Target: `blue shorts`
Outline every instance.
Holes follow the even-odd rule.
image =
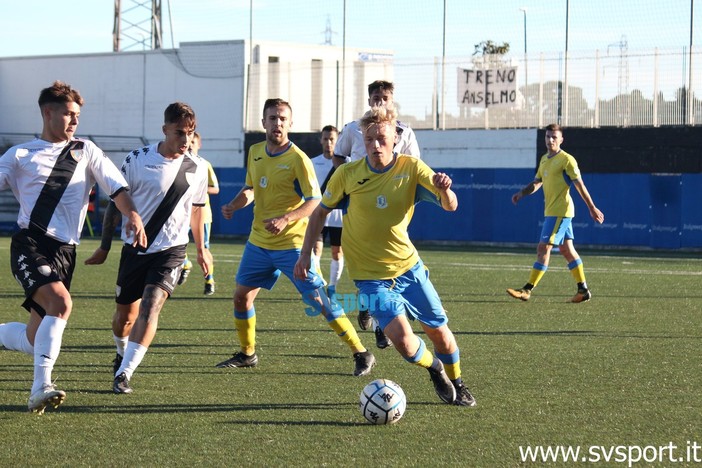
[[[554,245],[562,245],[565,239],[573,240],[574,238],[572,226],[572,218],[566,217],[548,216],[545,218],[539,242]]]
[[[259,247],[247,242],[243,254],[236,277],[237,284],[254,288],[260,287],[271,290],[275,284],[281,272],[287,276],[301,294],[308,291],[318,289],[325,284],[322,278],[312,270],[305,280],[298,280],[294,278],[293,273],[294,267],[300,256],[300,249],[272,250]]]
[[[359,301],[367,306],[370,313],[378,322],[382,330],[397,316],[406,314],[412,320],[416,319],[431,328],[437,328],[448,323],[448,319],[437,292],[429,278],[429,272],[420,259],[417,264],[405,273],[395,278],[386,280],[360,280],[354,281],[360,293]]]

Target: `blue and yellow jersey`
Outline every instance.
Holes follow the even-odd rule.
[[[417,201],[428,200],[440,204],[439,192],[432,184],[434,171],[418,158],[405,155],[397,155],[395,162],[380,173],[369,166],[366,158],[341,165],[330,179],[322,198],[322,205],[328,208],[343,208],[343,225],[342,248],[351,277],[355,280],[391,279],[405,273],[418,262],[419,256],[409,237],[407,230],[414,212],[414,206]]]
[[[576,160],[573,156],[562,150],[555,155],[550,157],[547,153],[541,157],[538,169],[535,178],[543,183],[542,187],[545,203],[544,216],[574,217],[575,211],[573,200],[570,195],[569,191],[572,181],[579,179],[581,176]]]
[[[266,149],[266,143],[262,142],[254,145],[249,149],[245,184],[254,190],[254,216],[249,241],[258,247],[274,250],[283,250],[295,248],[301,248],[309,219],[305,218],[289,223],[283,231],[276,236],[265,229],[263,220],[280,216],[299,208],[306,199],[319,199],[321,195],[315,173],[310,160],[304,152],[291,142],[289,147],[281,153],[269,154]]]

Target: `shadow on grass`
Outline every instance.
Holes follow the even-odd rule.
[[[620,332],[616,333],[587,330],[552,330],[548,331],[542,330],[534,331],[505,331],[487,332],[453,331],[453,335],[488,336],[553,336],[558,337],[562,336],[567,337],[577,336],[602,338],[625,339],[695,339],[702,338],[700,335],[646,335],[639,333],[630,333]]]

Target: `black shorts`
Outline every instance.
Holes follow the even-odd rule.
[[[76,249],[75,245],[66,244],[51,238],[43,234],[33,232],[27,229],[23,229],[12,236],[10,260],[12,274],[24,290],[26,298],[22,305],[28,311],[34,310],[42,317],[46,316],[44,309],[32,300],[33,293],[41,286],[55,282],[62,282],[69,292],[76,261]]]
[[[118,304],[130,304],[142,298],[146,285],[155,285],[166,291],[170,296],[173,292],[181,272],[186,252],[186,245],[175,246],[160,252],[149,254],[138,254],[138,250],[126,243],[123,247],[120,260],[115,299]]]
[[[324,226],[318,238],[318,241],[324,241],[328,237],[331,246],[341,246],[342,227],[334,227]]]

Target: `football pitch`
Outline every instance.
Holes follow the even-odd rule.
[[[99,243],[85,239],[78,248],[78,263],[72,288],[74,305],[54,374],[57,387],[68,392],[65,404],[40,416],[26,412],[33,371],[31,356],[0,349],[0,466],[519,466],[525,464],[519,448],[540,446],[599,447],[616,462],[616,447],[678,446],[682,455],[689,442],[702,443],[700,420],[702,413],[702,261],[699,256],[581,251],[593,300],[582,304],[566,304],[576,288],[561,256],[555,253],[550,268],[528,303],[508,298],[504,288],[524,285],[535,256],[534,250],[419,248],[442,299],[461,350],[462,376],[478,401],[477,408],[462,408],[441,404],[425,371],[405,362],[394,349],[376,350],[372,331],[359,332],[364,343],[379,361],[370,376],[355,378],[350,353],[320,317],[306,317],[304,307],[289,281],[282,277],[272,291],[262,291],[256,303],[258,367],[251,369],[218,369],[213,366],[239,349],[233,325],[231,291],[243,244],[236,242],[213,242],[217,291],[212,297],[202,296],[203,281],[194,273],[164,306],[154,343],[132,379],[132,395],[116,395],[111,392],[114,349],[110,325],[119,252],[118,241],[106,265],[89,267],[82,264]],[[376,377],[400,383],[409,401],[403,418],[393,426],[371,426],[358,411],[359,392]],[[0,322],[26,321],[21,291],[9,272],[9,237],[0,246]],[[337,292],[354,293],[346,271]],[[327,248],[321,266],[327,272],[329,253]],[[671,465],[664,459],[642,465]],[[349,316],[356,326],[356,311]]]

